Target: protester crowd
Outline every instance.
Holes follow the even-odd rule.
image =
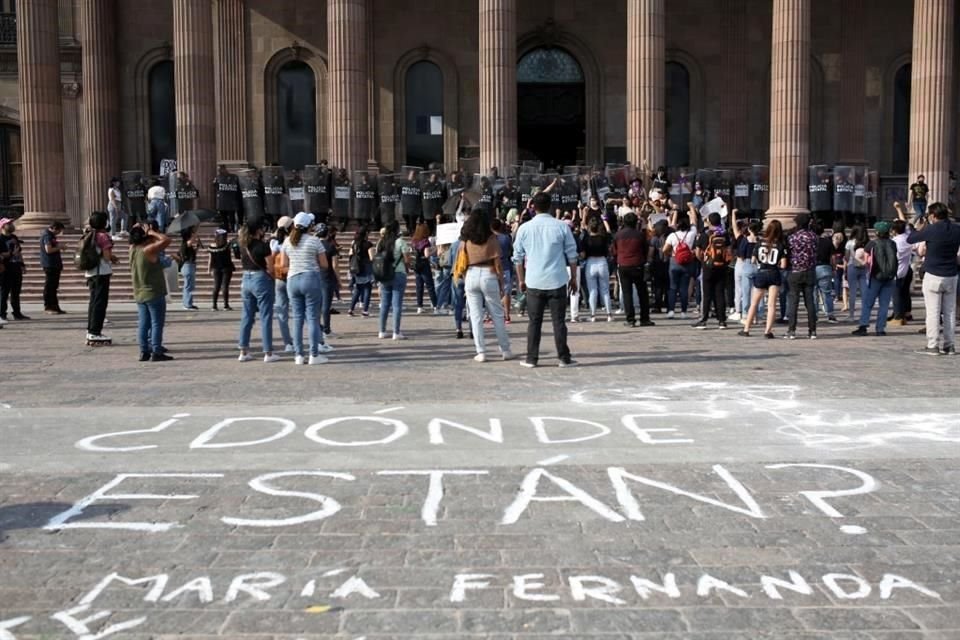
[[[380,219],[360,225],[342,247],[331,218],[304,211],[278,218],[259,212],[218,216],[219,225],[210,238],[200,238],[201,226],[181,221],[182,209],[171,216],[160,184],[150,188],[143,219],[128,220],[119,197],[119,181],[110,182],[107,212],[94,212],[73,261],[84,273],[90,290],[87,339],[93,345],[110,343],[103,331],[115,258],[114,242],[129,241],[131,278],[139,313],[140,360],[169,360],[163,337],[171,268],[180,271],[183,308],[195,311],[196,269],[203,263],[214,277],[213,310],[230,310],[230,286],[235,270],[241,270],[239,361],[252,361],[251,335],[258,324],[264,362],[275,362],[288,352],[296,364],[324,364],[332,351],[334,301],[349,289],[347,316],[370,316],[373,286],[379,286],[378,339],[405,340],[402,324],[408,284],[413,288],[416,312],[452,316],[456,338],[473,337],[476,362],[489,360],[484,327],[492,328],[502,360],[514,359],[508,327],[513,313],[528,316],[525,366],[537,367],[543,320],[549,309],[560,367],[574,365],[567,339],[567,323],[611,321],[621,313],[628,328],[651,328],[658,321],[688,320],[697,331],[739,325],[738,336],[774,338],[777,325],[784,325],[783,339],[817,338],[818,323],[851,322],[853,336],[885,336],[887,325],[903,326],[912,320],[912,283],[920,277],[926,313],[924,354],[954,356],[960,231],[945,204],[928,202],[922,176],[910,187],[909,212],[897,202],[897,220],[851,226],[801,213],[787,231],[778,219],[764,221],[753,211],[741,211],[698,181],[689,199],[675,201],[664,169],[613,188],[600,173],[577,177],[573,184],[559,172],[543,175],[525,190],[493,169],[472,189],[458,189],[434,175],[421,184],[415,216],[402,206]],[[13,220],[0,220],[0,324],[7,320],[8,302],[15,320],[24,320],[19,297],[25,267]],[[62,225],[54,224],[42,234],[41,263],[47,274],[44,303],[46,313],[61,313],[56,293],[63,264]],[[806,333],[798,331],[801,299],[805,310]],[[340,282],[340,261],[348,265],[349,283]],[[440,195],[424,197],[432,184]],[[281,340],[274,341],[274,317]]]

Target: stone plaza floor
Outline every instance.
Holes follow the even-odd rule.
[[[500,361],[488,326],[489,363],[475,364],[471,340],[455,340],[451,317],[404,315],[405,342],[376,340],[376,320],[333,316],[335,352],[327,366],[295,367],[289,355],[277,364],[235,361],[239,312],[169,312],[166,337],[173,363],[137,363],[135,308],[118,304],[109,313],[113,347],[85,348],[83,308],[54,319],[26,309],[36,319],[0,329],[0,624],[0,639],[100,638],[489,639],[899,640],[960,638],[960,359],[917,355],[919,323],[890,329],[887,338],[852,338],[849,324],[820,326],[818,341],[742,339],[734,331],[692,331],[687,322],[654,316],[655,328],[625,329],[620,322],[570,325],[570,342],[578,368],[557,369],[547,328],[538,370]],[[525,353],[525,321],[517,316],[510,331],[518,357]]]

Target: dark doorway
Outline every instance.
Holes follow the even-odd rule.
[[[414,64],[406,71],[405,90],[406,164],[412,166],[426,167],[433,163],[443,163],[443,117],[443,81],[442,72],[437,65],[429,61],[422,61]]]
[[[162,159],[177,159],[176,142],[176,120],[174,78],[174,62],[167,60],[155,64],[150,71],[149,76],[150,160],[150,172],[159,172]]]
[[[537,160],[549,168],[578,164],[578,159],[582,157],[586,139],[585,88],[583,71],[576,59],[566,50],[555,48],[537,48],[524,55],[518,63],[518,144],[520,160]]]
[[[911,86],[912,88],[912,65],[908,63],[902,66],[896,73],[894,84],[893,133],[892,162],[892,173],[904,175],[909,171],[910,153]]]
[[[277,76],[278,150],[278,161],[284,168],[300,170],[306,165],[315,163],[317,159],[316,130],[316,101],[315,78],[313,69],[303,61],[290,61],[281,67]]]

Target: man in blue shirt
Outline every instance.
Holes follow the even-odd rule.
[[[957,291],[958,285],[958,253],[960,249],[960,227],[950,221],[948,208],[941,203],[934,203],[928,208],[929,220],[925,225],[921,220],[919,228],[908,236],[907,241],[910,245],[925,242],[924,275],[922,285],[926,311],[926,325],[927,347],[919,352],[930,355],[956,355],[955,342]],[[941,328],[943,337],[942,347],[938,349],[938,345]]]
[[[548,193],[540,192],[532,200],[537,215],[530,221],[520,226],[514,244],[514,261],[517,267],[519,289],[526,294],[528,312],[527,353],[523,366],[530,368],[537,367],[544,312],[549,305],[560,368],[574,366],[567,343],[567,330],[565,322],[568,293],[576,293],[578,288],[577,247],[570,227],[551,216],[551,199]]]

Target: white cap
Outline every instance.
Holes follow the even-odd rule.
[[[294,218],[293,222],[295,226],[305,229],[311,227],[314,223],[315,218],[313,214],[305,212],[299,212]]]

